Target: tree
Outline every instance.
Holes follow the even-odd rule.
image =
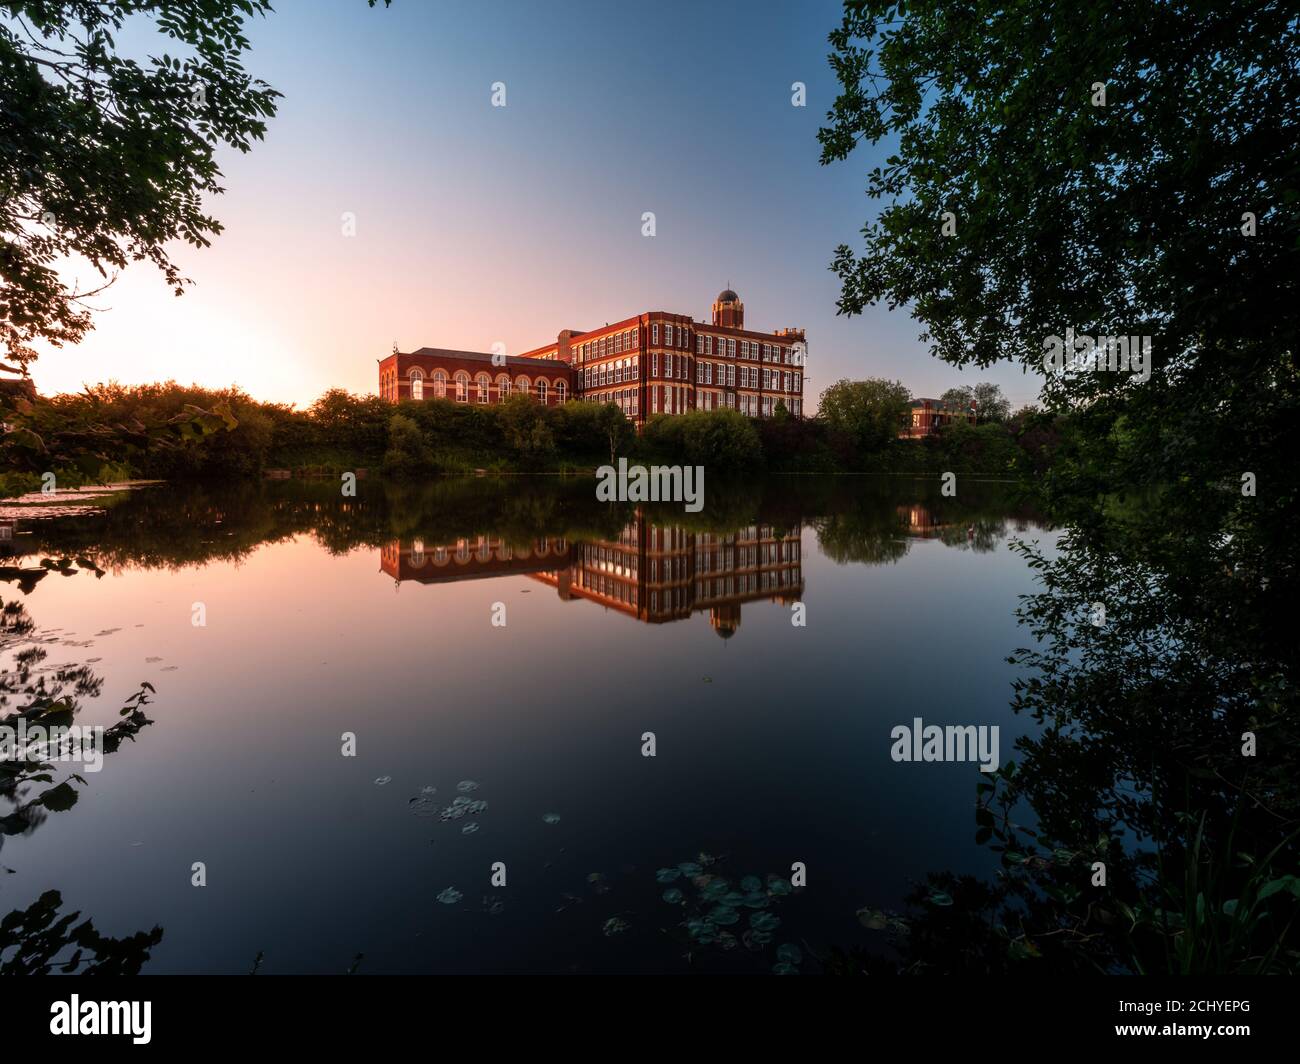
[[[515,393],[498,407],[506,442],[525,462],[538,461],[554,452],[554,438],[547,423],[546,410],[529,394]]]
[[[975,385],[972,390],[972,399],[975,404],[978,422],[1001,422],[1008,419],[1010,412],[1010,403],[1003,396],[999,385],[991,382],[982,382]]]
[[[607,403],[601,405],[596,416],[598,426],[609,449],[609,460],[612,465],[616,460],[618,450],[627,448],[635,434],[630,423],[622,411],[616,404]]]
[[[1136,5],[898,4],[872,0],[848,5],[830,57],[843,89],[820,136],[823,162],[846,159],[859,140],[888,141],[894,154],[866,178],[881,211],[864,229],[865,252],[839,247],[840,311],[850,315],[877,301],[911,306],[935,355],[960,367],[1016,360],[1041,377],[1047,412],[1067,414],[1051,425],[1050,465],[1033,464],[1061,534],[1053,558],[1021,545],[1043,586],[1019,611],[1035,639],[1011,659],[1021,667],[1013,708],[1042,724],[993,781],[985,782],[975,824],[1013,863],[1046,880],[1093,847],[1112,867],[1106,896],[1044,882],[1032,894],[1066,902],[1050,920],[1015,911],[1016,932],[1087,951],[1093,969],[1109,970],[1112,956],[1141,970],[1295,970],[1293,877],[1278,874],[1296,868],[1300,794],[1295,785],[1299,678],[1291,631],[1300,579],[1295,453],[1300,227],[1295,177],[1299,170],[1300,26],[1291,3],[1208,0]],[[1043,355],[1071,332],[1085,354],[1088,337],[1142,337],[1145,368],[1046,374]],[[996,792],[1009,809],[1028,801],[1037,813],[1032,840],[997,837],[1004,821],[984,802]],[[1013,426],[1022,448],[1047,418],[1024,413]],[[1254,915],[1264,898],[1291,911]],[[1259,739],[1258,756],[1242,756],[1245,735]],[[1119,901],[1123,918],[1096,920]],[[1013,921],[988,918],[981,926],[1003,930]]]
[[[878,450],[897,437],[910,404],[911,395],[901,382],[871,378],[861,381],[840,380],[822,393],[819,402],[820,413],[832,428],[847,435],[862,449],[868,451]]]
[[[31,342],[76,343],[93,325],[86,301],[132,261],[153,261],[178,296],[190,282],[173,262],[168,245],[176,240],[204,248],[223,226],[203,210],[202,197],[223,192],[214,152],[223,145],[245,152],[264,135],[280,93],[247,73],[241,62],[250,44],[244,34],[246,20],[271,10],[269,0],[8,0],[0,3],[0,267],[0,336],[11,371],[27,372],[36,355]],[[119,53],[115,39],[130,15],[133,26],[151,18],[167,49],[142,61]],[[58,275],[58,263],[67,259],[88,264],[99,279],[89,288],[71,287]]]
[[[1143,470],[1152,481],[1179,477],[1193,464],[1210,481],[1251,469],[1257,442],[1277,461],[1298,388],[1293,358],[1300,328],[1300,222],[1294,176],[1300,168],[1295,101],[1300,97],[1300,29],[1291,4],[1267,1],[1243,6],[1217,0],[1098,9],[1095,4],[1009,7],[984,0],[957,6],[932,0],[902,6],[886,0],[847,4],[829,56],[842,88],[819,135],[823,164],[846,159],[860,140],[889,142],[893,155],[867,174],[867,190],[881,210],[863,229],[864,252],[841,245],[832,264],[842,283],[839,311],[853,315],[874,302],[911,306],[935,355],[956,365],[987,365],[1013,358],[1042,376],[1045,346],[1071,328],[1080,335],[1151,336],[1152,374],[1145,382],[1128,372],[1044,376],[1045,399],[1057,406],[1088,407],[1100,439],[1122,413],[1142,423],[1151,459]]]
[[[940,397],[940,401],[956,409],[968,410],[974,398],[973,389],[969,386],[948,388]]]

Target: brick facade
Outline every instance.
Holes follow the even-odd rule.
[[[572,399],[616,403],[639,429],[650,416],[700,409],[734,408],[751,417],[771,417],[780,401],[793,416],[802,416],[806,340],[802,329],[761,332],[744,329],[744,305],[729,288],[714,301],[711,323],[696,322],[688,315],[662,311],[647,312],[592,330],[562,329],[554,343],[508,358],[480,353],[424,348],[410,354],[395,352],[379,364],[380,396],[394,402],[415,398],[494,403],[527,388],[529,395],[551,404]],[[545,395],[538,388],[545,381]]]

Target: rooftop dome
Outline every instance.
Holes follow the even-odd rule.
[[[717,297],[716,302],[720,303],[727,302],[739,302],[739,296],[732,290],[728,288],[723,290]]]

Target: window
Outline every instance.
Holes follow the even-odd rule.
[[[544,379],[537,381],[537,396],[539,403],[545,405],[547,401],[548,389],[548,382]]]
[[[528,396],[530,391],[531,381],[527,376],[520,376],[516,382],[517,389],[520,395]]]
[[[488,402],[490,386],[490,378],[485,374],[479,374],[476,379],[477,389],[477,399],[480,404],[484,404]]]
[[[658,353],[652,353],[651,359],[652,377],[658,377],[659,373],[659,358]]]
[[[456,401],[463,403],[467,401],[468,397],[468,386],[469,378],[467,373],[460,371],[455,375],[456,395]]]
[[[706,383],[711,384],[713,383],[713,368],[712,363],[705,363],[705,377]]]
[[[728,365],[726,368],[726,383],[728,387],[735,387],[735,365]],[[729,400],[728,406],[732,405]]]
[[[772,384],[771,380],[772,376],[772,372],[768,369],[764,368],[762,371],[762,386],[765,390],[771,388]]]
[[[639,358],[634,358],[630,360],[631,372],[632,379],[639,379]]]
[[[562,404],[566,401],[566,383],[562,380],[556,382],[555,391],[556,402]]]
[[[727,339],[727,356],[733,358],[736,356],[736,341],[733,339]]]
[[[659,327],[657,322],[651,325],[651,343],[657,345],[659,341]]]
[[[634,350],[639,346],[639,329],[633,329],[631,333],[632,342],[631,345]]]
[[[696,354],[704,354],[704,337],[697,334],[696,341]]]
[[[417,369],[413,369],[410,373],[410,395],[413,400],[423,400],[423,386],[424,380],[422,372]]]
[[[447,388],[447,374],[440,369],[435,371],[432,378],[433,384],[433,393],[435,398],[443,399],[446,398]]]
[[[498,398],[498,402],[503,402],[509,397],[510,391],[510,382],[509,377],[503,374],[498,376],[497,380]]]
[[[665,353],[664,359],[665,369],[665,376],[671,379],[673,375],[673,355],[670,353]]]

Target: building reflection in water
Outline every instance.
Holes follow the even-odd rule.
[[[740,627],[742,603],[767,600],[786,605],[801,598],[803,590],[800,529],[757,524],[726,534],[694,532],[675,526],[653,525],[639,512],[616,539],[575,541],[541,538],[524,547],[507,545],[501,538],[486,535],[432,546],[419,539],[395,540],[381,548],[380,570],[397,580],[432,584],[509,575],[527,575],[556,589],[561,600],[585,599],[650,624],[682,620],[707,609],[713,629],[727,639]]]

